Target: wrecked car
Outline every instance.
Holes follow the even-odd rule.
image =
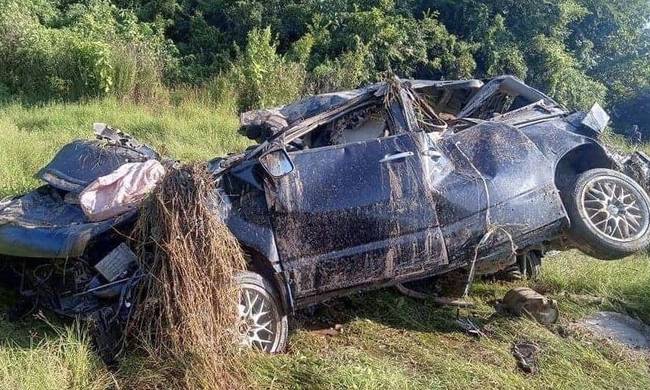
[[[268,352],[281,352],[286,346],[289,315],[298,309],[355,291],[404,284],[463,269],[469,277],[515,268],[524,273],[538,269],[544,251],[576,248],[599,259],[619,259],[646,248],[650,242],[650,200],[647,195],[648,159],[644,154],[622,159],[609,152],[599,139],[609,119],[597,103],[590,112],[570,112],[548,96],[509,75],[489,80],[437,81],[392,79],[360,89],[315,96],[278,108],[242,113],[240,132],[257,143],[244,152],[209,161],[221,201],[218,211],[248,256],[248,269],[237,279],[243,292],[239,311],[246,326],[239,330],[248,344]],[[46,186],[0,204],[0,250],[20,279],[20,293],[62,315],[93,317],[109,334],[125,320],[135,304],[132,291],[140,278],[132,251],[123,243],[137,216],[137,208],[102,221],[89,221],[76,203],[79,193],[96,178],[107,175],[126,163],[161,158],[155,151],[126,135],[104,127],[95,141],[75,141],[61,150],[39,174]]]

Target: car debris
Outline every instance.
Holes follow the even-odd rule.
[[[555,323],[559,317],[559,312],[557,302],[527,287],[518,287],[508,291],[499,305],[497,310],[517,316],[526,316],[534,319],[541,324],[547,325]]]
[[[538,360],[537,356],[540,351],[540,347],[536,344],[531,342],[522,341],[513,344],[512,353],[516,360],[518,368],[524,372],[533,375],[538,373]]]
[[[617,161],[620,166],[620,170],[636,181],[648,192],[650,191],[650,157],[645,153],[641,151],[636,151],[630,155],[623,155],[612,153],[613,158]]]
[[[405,284],[399,283],[394,287],[402,294],[412,298],[422,300],[426,300],[434,303],[441,306],[468,307],[475,305],[473,303],[458,297],[449,297],[439,296],[435,295],[430,292],[426,292],[418,291],[412,288],[407,287]]]
[[[477,338],[486,337],[485,333],[469,318],[458,318],[456,321],[460,328],[468,334]]]
[[[576,248],[601,259],[618,259],[647,248],[650,243],[650,200],[646,192],[650,162],[644,155],[616,156],[598,138],[607,125],[607,116],[597,104],[590,112],[571,112],[549,97],[510,75],[487,80],[436,81],[391,79],[364,88],[309,97],[287,106],[242,113],[240,132],[258,143],[244,152],[216,158],[208,162],[219,201],[213,208],[244,250],[248,263],[243,285],[240,312],[257,319],[255,336],[242,332],[247,343],[268,352],[280,352],[286,344],[289,317],[295,310],[360,290],[400,285],[462,270],[467,293],[475,275],[493,274],[517,266],[524,275],[536,272],[546,251]],[[64,316],[90,318],[103,330],[104,345],[116,344],[115,339],[138,303],[132,292],[146,276],[133,262],[128,238],[138,218],[138,210],[131,207],[102,221],[92,221],[81,209],[79,195],[98,178],[111,175],[127,164],[159,161],[163,166],[174,163],[122,131],[100,124],[95,127],[97,140],[77,140],[63,147],[39,174],[44,186],[0,204],[0,253],[14,276],[16,289],[35,302]]]

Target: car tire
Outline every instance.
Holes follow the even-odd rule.
[[[285,351],[288,337],[288,317],[278,297],[276,290],[272,284],[261,275],[250,271],[241,271],[234,276],[239,292],[239,301],[238,308],[239,316],[236,329],[240,338],[240,344],[245,347],[255,348],[268,353],[279,353]]]
[[[570,219],[569,240],[579,249],[587,254],[600,259],[607,260],[619,259],[645,249],[650,245],[650,198],[640,185],[624,174],[608,169],[592,169],[578,176],[569,190],[564,195],[567,212]]]

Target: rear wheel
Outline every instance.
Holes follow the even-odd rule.
[[[578,176],[572,187],[565,195],[565,204],[571,223],[569,238],[582,251],[592,256],[602,259],[619,259],[645,249],[650,245],[650,198],[637,182],[623,174],[609,169],[593,169]]]
[[[288,318],[281,305],[276,291],[272,284],[257,273],[246,271],[239,273],[234,277],[240,291],[238,308],[239,318],[236,329],[240,337],[240,342],[242,346],[261,350],[270,353],[276,353],[285,351],[288,334]]]

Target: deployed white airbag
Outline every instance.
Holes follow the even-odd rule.
[[[122,214],[138,206],[147,194],[152,191],[165,174],[165,168],[158,160],[149,160],[145,162],[128,163],[121,166],[110,174],[98,178],[87,186],[79,195],[79,199],[82,210],[90,221],[102,221]]]

